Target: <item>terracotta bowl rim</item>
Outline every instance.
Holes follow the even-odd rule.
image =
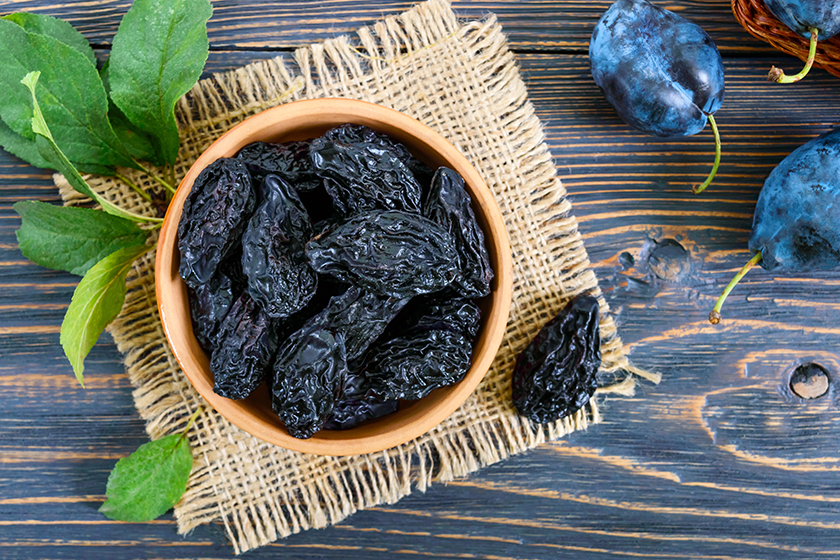
[[[453,412],[469,397],[488,371],[504,336],[512,298],[512,261],[509,240],[502,215],[491,192],[476,170],[454,146],[432,129],[407,115],[383,106],[363,101],[335,98],[293,101],[252,116],[228,130],[200,155],[182,180],[169,206],[160,233],[155,265],[155,289],[162,326],[173,354],[192,385],[213,408],[232,423],[257,438],[290,450],[321,455],[342,456],[382,451],[415,439],[435,427]],[[457,384],[438,390],[411,406],[421,407],[398,422],[390,422],[387,416],[360,428],[344,431],[323,431],[306,440],[297,439],[289,435],[278,420],[279,425],[261,423],[243,402],[226,399],[212,392],[212,375],[203,369],[194,349],[199,346],[193,337],[188,308],[174,305],[179,293],[186,294],[186,289],[174,265],[178,224],[184,201],[198,173],[218,157],[230,157],[248,142],[261,139],[254,137],[285,118],[310,119],[310,126],[318,126],[321,120],[348,118],[395,128],[410,136],[415,146],[424,146],[461,173],[466,182],[476,208],[488,226],[483,228],[488,248],[496,260],[494,290],[489,296],[489,311],[482,319],[482,332],[474,347],[473,364],[463,379]],[[181,334],[175,330],[185,324],[188,332]],[[289,135],[300,129],[293,128],[284,132]]]

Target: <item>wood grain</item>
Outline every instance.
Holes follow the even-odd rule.
[[[411,0],[323,0],[319,1],[285,0],[270,2],[231,0],[215,0],[214,14],[208,25],[212,48],[266,49],[288,49],[352,32],[376,18],[400,13],[415,3]],[[514,48],[520,51],[586,52],[593,27],[600,16],[613,3],[608,0],[583,1],[579,0],[499,0],[493,1],[453,0],[452,4],[457,13],[464,18],[480,18],[492,12],[498,15]],[[67,19],[98,46],[110,45],[121,18],[131,3],[125,0],[101,0],[73,3],[50,3],[43,0],[0,0],[0,14],[18,11],[33,11]],[[730,10],[730,0],[671,0],[658,3],[700,24],[710,35],[721,50],[730,53],[773,53],[772,48],[752,37],[736,22]]]
[[[417,557],[499,559],[613,558],[722,559],[837,558],[840,554],[840,440],[838,436],[840,271],[798,276],[752,271],[728,300],[722,325],[714,328],[704,320],[714,298],[747,257],[746,244],[754,204],[766,174],[792,149],[839,122],[838,80],[818,70],[792,89],[762,81],[770,60],[738,56],[739,30],[731,24],[726,1],[668,2],[669,6],[702,13],[710,29],[732,34],[726,62],[727,98],[718,116],[725,149],[719,177],[702,197],[690,194],[690,185],[706,176],[713,154],[710,132],[683,139],[655,139],[635,132],[619,120],[590,80],[580,29],[592,24],[607,2],[550,2],[455,3],[463,13],[498,12],[518,49],[556,49],[517,56],[593,261],[635,364],[664,373],[660,386],[642,383],[635,398],[611,397],[602,406],[606,423],[483,470],[468,479],[407,497],[397,504],[359,513],[330,529],[302,533],[248,554],[248,558],[388,559]],[[152,523],[131,525],[108,521],[97,512],[112,463],[146,440],[116,350],[106,334],[86,362],[87,390],[79,389],[58,344],[57,329],[77,278],[23,262],[13,233],[19,222],[10,205],[28,198],[58,202],[49,175],[0,152],[0,559],[232,558],[221,526],[209,525],[181,538],[170,515]],[[216,3],[218,20],[208,72],[233,68],[251,60],[289,53],[241,50],[258,41],[259,26],[273,21],[284,32],[262,43],[283,48],[358,26],[365,19],[404,8],[405,2],[334,2]],[[67,5],[34,2],[0,2],[0,11],[31,7],[82,23],[89,37],[107,44],[125,2],[104,1]],[[813,360],[826,368],[832,381],[826,397],[805,401],[785,389],[793,365]],[[543,16],[543,10],[578,15],[567,24]]]

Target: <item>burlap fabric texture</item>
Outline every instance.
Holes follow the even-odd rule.
[[[442,424],[416,440],[383,452],[341,458],[307,455],[272,446],[241,431],[211,409],[202,414],[191,434],[195,462],[186,493],[175,509],[179,532],[185,533],[203,523],[222,522],[237,554],[300,531],[332,525],[361,509],[398,500],[416,488],[422,491],[432,482],[445,482],[600,421],[596,399],[573,416],[543,427],[520,418],[511,405],[510,376],[516,357],[542,325],[574,295],[585,291],[601,296],[573,216],[513,56],[494,17],[461,23],[444,0],[432,0],[358,31],[357,37],[340,37],[296,51],[294,69],[279,59],[263,61],[201,81],[177,106],[183,143],[177,170],[181,177],[193,162],[219,135],[249,116],[279,104],[305,98],[340,97],[360,99],[391,107],[430,125],[457,147],[481,173],[501,208],[510,237],[514,263],[513,303],[506,334],[493,366],[475,393]],[[137,263],[128,278],[128,293],[123,311],[109,329],[121,353],[135,390],[135,403],[152,439],[183,429],[186,418],[204,402],[181,371],[165,339],[156,309],[152,252]],[[602,336],[604,392],[632,393],[634,381],[629,365],[607,307],[602,298]],[[115,179],[92,177],[91,186],[127,208],[150,211],[143,200]],[[57,181],[68,204],[80,199],[59,175]],[[151,186],[143,175],[126,171],[135,182]]]

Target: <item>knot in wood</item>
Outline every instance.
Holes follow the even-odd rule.
[[[791,391],[796,395],[804,399],[814,399],[822,397],[828,392],[829,384],[829,379],[827,371],[820,364],[810,363],[799,365],[792,373],[789,384]]]

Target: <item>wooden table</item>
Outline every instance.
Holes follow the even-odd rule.
[[[249,554],[248,558],[406,558],[416,556],[492,559],[615,558],[835,558],[840,556],[840,418],[837,408],[840,272],[805,275],[752,272],[729,300],[723,325],[714,329],[705,320],[715,297],[748,256],[746,246],[755,202],[766,175],[790,151],[839,122],[840,80],[816,70],[800,86],[777,86],[762,79],[772,62],[797,71],[800,64],[750,37],[734,20],[727,0],[674,0],[659,2],[704,26],[725,55],[728,97],[718,115],[725,153],[718,178],[704,196],[693,196],[688,188],[706,175],[714,153],[709,130],[690,138],[665,140],[644,136],[620,122],[592,81],[586,53],[590,32],[609,1],[536,0],[454,1],[455,9],[466,18],[496,12],[515,49],[594,264],[635,364],[664,373],[661,385],[642,384],[636,398],[611,398],[603,404],[604,424],[481,471],[470,478],[355,515],[333,528],[299,534]],[[14,232],[20,221],[10,206],[23,198],[59,202],[49,175],[0,152],[0,559],[230,558],[233,554],[219,526],[210,525],[182,539],[170,514],[150,524],[112,523],[97,512],[113,462],[147,440],[115,347],[105,336],[86,361],[87,390],[79,388],[58,343],[60,324],[78,278],[31,265],[18,251]],[[352,30],[382,15],[398,13],[412,3],[400,0],[251,1],[217,0],[210,25],[211,51],[207,72],[235,67],[258,58],[289,55],[294,47]],[[43,0],[0,0],[0,13],[31,10],[65,18],[78,27],[104,56],[128,0],[56,3]],[[805,402],[786,390],[792,365],[810,358],[828,369],[832,386],[827,396]]]

